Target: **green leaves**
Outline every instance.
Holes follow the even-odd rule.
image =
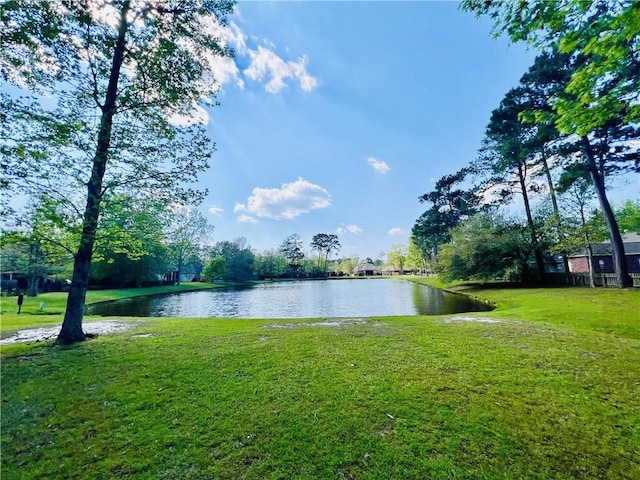
[[[559,117],[556,125],[562,133],[584,136],[619,116],[629,123],[640,121],[638,74],[640,70],[640,55],[638,51],[638,39],[640,35],[640,7],[638,2],[617,2],[570,0],[519,2],[508,2],[498,1],[484,2],[475,0],[463,2],[462,8],[480,15],[489,15],[494,21],[494,33],[507,33],[513,41],[526,41],[542,49],[556,49],[579,60],[580,65],[573,74],[565,90],[567,95],[553,105]]]

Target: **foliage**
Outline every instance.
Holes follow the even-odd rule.
[[[169,225],[166,233],[168,250],[177,270],[177,283],[180,284],[180,277],[183,266],[189,257],[197,256],[204,244],[208,242],[213,232],[213,227],[202,214],[198,209],[181,206],[174,206],[169,221]]]
[[[234,241],[225,241],[217,242],[212,249],[211,253],[214,258],[218,257],[224,259],[225,267],[224,279],[230,281],[241,282],[245,282],[252,279],[254,275],[254,268],[255,256],[246,242],[245,238],[239,238]]]
[[[407,258],[407,268],[418,270],[422,273],[430,272],[432,270],[430,261],[429,257],[425,256],[420,248],[416,244],[414,236],[410,236],[409,240]]]
[[[607,229],[601,210],[591,210],[593,198],[593,187],[586,179],[579,179],[572,182],[571,186],[563,192],[563,214],[561,222],[550,221],[553,227],[559,224],[558,242],[549,249],[554,253],[584,253],[591,244],[604,241],[607,236]]]
[[[310,245],[311,249],[318,252],[318,267],[326,276],[327,270],[327,261],[330,255],[334,252],[338,253],[341,246],[337,235],[333,234],[328,234],[320,233],[313,236]]]
[[[464,0],[462,7],[479,15],[488,15],[494,22],[495,34],[506,33],[514,41],[526,41],[541,48],[556,47],[562,52],[580,60],[580,66],[572,75],[562,95],[553,99],[553,106],[558,114],[556,122],[560,131],[584,136],[618,118],[623,118],[625,123],[637,123],[640,119],[637,80],[640,67],[640,60],[637,49],[637,39],[640,34],[640,10],[635,2],[588,2],[577,0],[516,2],[502,1]]]
[[[634,232],[640,234],[640,202],[635,202],[628,200],[618,208],[615,211],[619,226],[622,231],[630,233]]]
[[[4,81],[32,94],[28,99],[17,97],[2,107],[3,115],[16,122],[3,137],[7,138],[3,153],[4,186],[30,195],[49,196],[65,214],[74,214],[80,234],[74,253],[74,269],[66,313],[59,339],[63,344],[83,340],[82,319],[90,266],[104,201],[107,195],[121,192],[171,203],[178,201],[195,203],[204,195],[185,186],[207,167],[213,148],[200,119],[192,114],[197,104],[206,102],[219,88],[210,72],[218,57],[231,53],[219,46],[216,27],[232,9],[233,4],[225,1],[139,2],[120,0],[109,3],[12,0],[2,5],[3,46],[0,56]]]
[[[404,271],[405,263],[407,262],[408,254],[408,249],[407,245],[401,244],[394,244],[387,253],[388,260],[390,264],[398,268],[401,272]]]
[[[302,250],[302,245],[303,245],[301,237],[297,234],[292,234],[284,240],[278,249],[280,253],[288,263],[291,276],[299,276],[302,262],[305,256]]]
[[[440,274],[445,281],[474,279],[479,280],[487,280],[507,275],[512,273],[521,275],[524,282],[529,280],[530,267],[529,263],[538,244],[533,242],[527,225],[515,220],[511,220],[487,213],[482,213],[470,218],[451,231],[452,241],[442,247],[438,266]]]
[[[465,0],[462,5],[464,9],[474,11],[479,15],[488,15],[495,21],[495,32],[506,32],[514,41],[525,40],[545,49],[550,49],[567,55],[574,66],[568,81],[558,93],[547,98],[547,103],[553,110],[551,117],[546,116],[546,124],[550,117],[561,133],[578,136],[584,157],[568,169],[568,173],[575,178],[575,169],[588,174],[594,186],[610,233],[614,266],[620,288],[632,286],[619,229],[606,193],[605,176],[609,170],[619,169],[621,160],[625,165],[621,168],[639,169],[638,145],[629,141],[637,138],[640,109],[637,79],[640,74],[640,57],[637,50],[637,40],[640,34],[640,11],[636,2],[586,2],[579,0],[517,2]]]
[[[412,229],[413,241],[424,257],[433,261],[436,260],[439,246],[450,241],[449,230],[459,224],[459,222],[477,212],[480,205],[480,199],[474,192],[461,189],[457,186],[463,182],[470,172],[467,167],[453,174],[444,176],[436,182],[434,190],[423,195],[418,200],[431,205],[418,219]]]
[[[270,278],[278,278],[282,277],[286,274],[290,267],[287,261],[279,252],[271,251],[266,251],[261,254],[255,255],[254,273],[259,279]]]
[[[209,282],[213,282],[215,280],[224,276],[226,269],[226,262],[224,258],[220,257],[217,257],[212,259],[207,263],[203,269],[202,273],[202,277],[205,281]]]

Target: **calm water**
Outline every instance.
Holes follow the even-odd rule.
[[[452,294],[406,281],[394,279],[348,279],[344,280],[279,282],[261,284],[252,287],[208,290],[158,296],[144,297],[95,304],[88,307],[88,314],[109,316],[190,317],[282,318],[356,317],[365,316],[418,315],[444,314],[490,310],[484,303],[476,302],[465,296]]]

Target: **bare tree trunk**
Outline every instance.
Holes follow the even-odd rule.
[[[520,166],[518,166],[518,175],[524,203],[527,220],[528,224],[535,257],[540,279],[543,279],[545,274],[544,267],[544,261],[542,253],[538,245],[538,241],[535,226],[532,215],[528,195],[526,190],[525,175]]]
[[[125,38],[128,26],[126,17],[129,9],[129,0],[123,3],[120,15],[120,23],[117,41],[114,47],[113,57],[108,86],[104,105],[100,107],[102,112],[97,144],[90,178],[87,185],[87,200],[83,220],[83,227],[78,250],[74,258],[74,266],[71,285],[68,296],[65,314],[61,330],[56,341],[61,344],[69,344],[86,340],[82,327],[82,323],[89,277],[89,272],[100,211],[100,204],[103,193],[103,180],[107,163],[114,115],[116,111],[117,90],[121,67],[124,59],[125,45]]]
[[[587,159],[587,166],[609,231],[611,240],[614,268],[618,281],[619,288],[633,287],[633,282],[629,274],[628,267],[621,234],[616,220],[606,194],[606,189],[604,183],[604,179],[597,167],[593,150],[588,138],[585,135],[582,139],[583,150]]]
[[[558,205],[556,192],[555,188],[548,163],[545,149],[543,146],[542,152],[541,161],[549,189],[550,196],[554,213],[557,219],[557,225],[559,229],[561,225],[561,218]],[[566,278],[569,274],[569,270],[568,259],[566,253],[562,253],[562,257],[565,275]]]

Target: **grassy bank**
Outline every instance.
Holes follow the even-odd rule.
[[[497,308],[491,313],[492,317],[532,321],[537,323],[580,330],[587,332],[597,331],[640,340],[640,289],[592,288],[574,287],[529,288],[509,286],[500,283],[474,284],[444,284],[434,277],[405,277],[409,280],[443,289],[468,295],[497,304]]]
[[[610,290],[587,290],[594,305],[589,322],[581,319],[585,299],[571,289],[541,297],[537,291],[509,294],[498,289],[477,289],[473,294],[499,302],[497,311],[475,315],[492,317],[501,323],[451,321],[453,317],[391,317],[342,322],[217,319],[146,319],[130,332],[108,335],[69,348],[40,344],[2,346],[2,479],[239,479],[414,479],[437,478],[468,479],[509,479],[640,478],[640,344],[632,326],[640,291],[611,296]]]

